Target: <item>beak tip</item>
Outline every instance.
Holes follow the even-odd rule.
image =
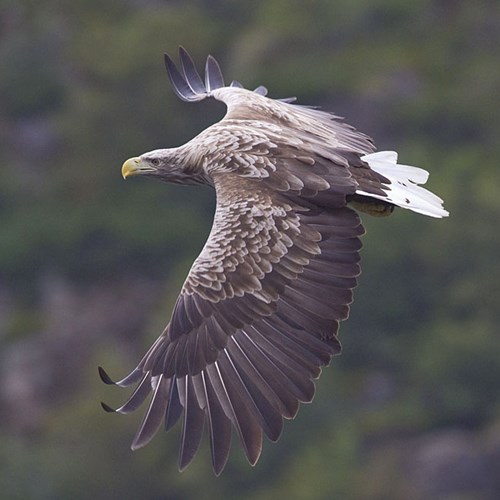
[[[122,166],[121,172],[123,179],[128,179],[126,178],[132,175],[138,170],[139,160],[138,158],[131,158],[127,160],[126,160]]]

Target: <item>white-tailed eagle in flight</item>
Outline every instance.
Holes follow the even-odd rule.
[[[105,383],[137,387],[124,405],[115,410],[103,404],[105,410],[126,413],[136,410],[152,392],[148,408],[131,447],[136,449],[148,443],[163,423],[167,431],[181,418],[182,422],[179,462],[181,471],[194,459],[206,426],[214,471],[219,475],[227,462],[234,427],[249,462],[254,465],[261,454],[263,435],[276,442],[282,431],[284,419],[294,419],[301,402],[311,402],[315,389],[314,381],[340,348],[337,336],[340,321],[347,319],[359,270],[360,237],[365,233],[356,209],[374,215],[389,215],[396,206],[436,218],[448,216],[440,198],[418,185],[426,182],[429,173],[419,168],[397,164],[396,152],[376,152],[372,141],[328,112],[292,103],[294,99],[270,100],[264,87],[246,91],[237,80],[226,86],[218,63],[209,55],[202,80],[187,52],[181,47],[179,70],[166,54],[165,63],[174,91],[184,101],[196,101],[212,97],[227,104],[227,115],[181,147],[155,150],[127,160],[122,167],[123,178],[139,175],[177,184],[205,184],[214,187],[217,200],[213,226],[205,246],[193,264],[175,305],[168,325],[137,366],[126,378],[114,383],[101,367],[99,372]]]

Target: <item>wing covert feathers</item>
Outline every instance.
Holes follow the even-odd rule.
[[[184,101],[198,101],[210,96],[227,103],[226,117],[178,149],[177,163],[184,163],[187,173],[178,168],[175,182],[189,182],[188,174],[214,186],[218,199],[212,230],[202,252],[194,262],[175,305],[170,322],[134,370],[115,385],[136,387],[126,402],[115,411],[103,403],[104,410],[130,414],[150,398],[143,419],[131,446],[135,449],[147,444],[163,424],[167,431],[181,420],[179,467],[182,471],[194,459],[206,429],[209,439],[213,469],[218,476],[225,467],[230,451],[233,429],[249,462],[254,465],[260,456],[264,436],[275,442],[282,432],[284,419],[294,419],[301,403],[312,401],[315,389],[314,381],[340,350],[337,334],[340,321],[347,319],[359,270],[360,238],[365,231],[356,212],[347,206],[348,202],[375,203],[390,211],[396,205],[434,217],[447,216],[440,198],[419,186],[427,181],[428,173],[421,169],[397,164],[396,152],[375,152],[372,140],[324,111],[291,104],[293,99],[271,100],[262,86],[250,92],[235,80],[226,88],[219,65],[211,55],[207,58],[203,80],[188,53],[179,47],[179,70],[167,54],[164,62],[175,93]],[[105,383],[115,384],[101,367],[98,372]]]

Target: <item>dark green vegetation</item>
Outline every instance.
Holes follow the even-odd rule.
[[[415,498],[491,499],[500,496],[500,307],[500,167],[499,59],[500,7],[497,1],[423,0],[324,0],[192,1],[3,0],[0,7],[0,487],[3,498],[222,498],[265,499],[293,498],[386,499]],[[174,53],[181,42],[200,63],[210,50],[221,62],[227,79],[237,78],[250,87],[265,83],[273,97],[297,96],[302,104],[317,104],[348,117],[348,122],[375,138],[380,149],[397,148],[401,161],[430,170],[430,188],[444,198],[452,217],[437,221],[400,210],[388,219],[364,220],[367,227],[362,275],[351,317],[340,329],[345,353],[323,372],[314,404],[303,407],[278,444],[266,445],[258,466],[252,470],[236,450],[223,477],[214,479],[206,448],[184,474],[176,472],[177,434],[159,435],[146,449],[133,453],[128,449],[140,416],[105,415],[97,403],[121,395],[99,383],[96,366],[103,363],[116,376],[127,373],[167,322],[178,287],[209,230],[213,200],[209,190],[160,185],[142,180],[123,182],[119,174],[122,160],[145,151],[180,144],[224,114],[220,103],[185,104],[175,98],[163,70],[162,52]]]

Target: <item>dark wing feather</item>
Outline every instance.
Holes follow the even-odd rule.
[[[171,429],[178,421],[182,414],[183,407],[180,400],[179,392],[177,383],[172,383],[170,388],[168,401],[166,410],[165,419],[165,430],[167,431]]]
[[[179,57],[182,71],[184,78],[186,82],[195,94],[206,94],[207,89],[197,70],[191,57],[188,53],[183,47],[179,47]]]
[[[225,86],[223,77],[222,72],[218,63],[210,54],[207,58],[205,70],[205,82],[207,91],[209,92],[213,90],[221,88]]]
[[[207,403],[207,416],[212,462],[215,474],[219,475],[223,470],[229,455],[231,440],[231,421],[224,411],[221,401],[218,397],[207,371],[200,373],[205,391],[205,396]]]
[[[171,58],[166,54],[164,54],[164,58],[165,64],[166,69],[173,88],[178,97],[182,100],[187,101],[195,101],[203,99],[206,96],[196,94],[178,70]]]
[[[154,390],[152,399],[150,403],[147,411],[144,416],[142,423],[132,443],[132,449],[136,449],[145,446],[153,438],[160,426],[165,416],[165,410],[168,399],[169,386],[173,383],[172,379],[166,379],[161,374],[155,382],[156,386]]]
[[[232,80],[231,84],[229,85],[232,87],[240,88],[244,88],[244,86],[237,80]]]
[[[193,377],[184,377],[179,384],[184,387],[184,405],[184,414],[183,427],[181,437],[179,461],[179,470],[184,470],[194,457],[199,447],[203,433],[205,418],[205,414],[206,400],[202,409],[196,396],[195,383],[199,382],[200,375]],[[205,397],[204,390],[203,391],[203,397]]]
[[[265,96],[267,95],[268,91],[268,90],[265,86],[261,85],[254,89],[254,92],[260,95]]]

